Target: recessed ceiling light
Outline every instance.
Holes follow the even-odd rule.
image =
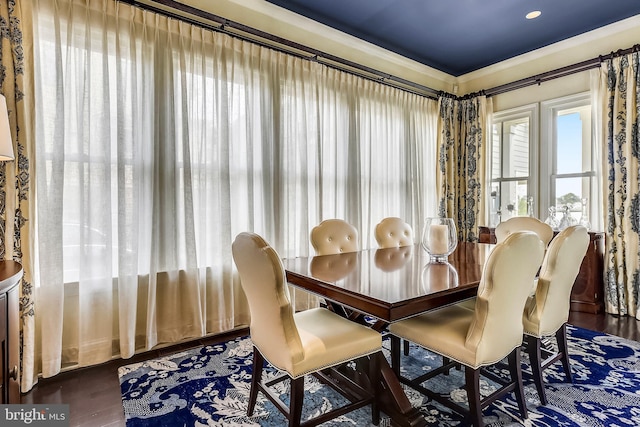
[[[534,19],[540,16],[541,15],[541,11],[531,11],[533,12],[529,12],[526,16],[527,19]]]

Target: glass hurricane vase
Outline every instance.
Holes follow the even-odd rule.
[[[448,256],[454,251],[457,246],[457,231],[453,218],[437,218],[426,218],[422,235],[422,247],[430,255],[430,262],[447,262]]]

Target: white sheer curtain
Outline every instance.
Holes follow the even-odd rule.
[[[95,364],[117,356],[126,357],[153,346],[224,331],[247,324],[249,314],[234,271],[229,245],[238,232],[250,229],[264,236],[283,256],[308,255],[310,228],[325,218],[344,218],[360,229],[362,247],[374,245],[373,226],[385,216],[401,216],[419,229],[423,217],[435,214],[436,102],[308,61],[109,0],[34,0],[34,19],[36,98],[36,205],[34,221],[37,346],[33,371],[51,377],[63,367]]]

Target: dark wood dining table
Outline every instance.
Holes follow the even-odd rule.
[[[373,249],[330,255],[291,258],[283,259],[288,284],[323,297],[336,311],[340,311],[360,322],[366,315],[376,320],[370,326],[382,332],[389,323],[467,299],[476,295],[484,264],[494,244],[460,242],[453,253],[448,258],[449,263],[431,263],[428,254],[418,245],[395,248]],[[399,381],[387,363],[381,363],[381,382],[376,388],[382,410],[389,415],[394,426],[423,426],[427,423],[417,409],[412,408],[400,385]]]

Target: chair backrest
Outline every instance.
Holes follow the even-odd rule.
[[[318,256],[312,258],[309,266],[311,275],[319,279],[331,282],[336,282],[350,275],[358,264],[358,254],[355,252],[349,252],[342,254],[332,254],[324,256]]]
[[[396,217],[387,217],[375,226],[375,238],[380,248],[384,248],[399,247],[413,245],[414,243],[413,231],[410,225],[400,218]]]
[[[547,224],[534,217],[513,217],[499,224],[495,229],[495,234],[497,243],[501,242],[510,234],[517,231],[532,231],[536,233],[542,241],[546,248],[553,237],[553,229]]]
[[[329,219],[323,221],[312,229],[310,237],[312,245],[316,252],[316,255],[324,255],[337,254],[347,252],[354,252],[358,251],[358,234],[356,229],[352,225],[341,219]]]
[[[292,365],[303,359],[304,353],[300,337],[293,316],[294,312],[291,305],[282,262],[275,250],[259,235],[247,232],[243,232],[238,235],[232,245],[232,254],[239,273],[242,288],[248,299],[251,317],[250,328],[250,333],[253,343],[270,363],[279,368],[291,372]]]
[[[412,259],[413,251],[413,245],[407,246],[384,248],[377,249],[374,256],[374,263],[376,267],[383,271],[389,272],[397,270],[401,268],[405,265]]]
[[[496,362],[508,355],[512,350],[522,344],[523,336],[523,328],[522,315],[527,298],[530,292],[532,283],[543,259],[544,249],[543,243],[533,231],[511,233],[504,241],[496,245],[485,263],[477,294],[474,317],[468,330],[465,345],[476,352],[476,364],[479,366]]]
[[[528,299],[523,316],[525,330],[529,331],[540,337],[555,333],[562,325],[568,321],[570,306],[570,297],[572,288],[589,245],[589,236],[586,227],[577,225],[568,227],[562,231],[551,241],[544,258],[540,272],[535,294]]]

